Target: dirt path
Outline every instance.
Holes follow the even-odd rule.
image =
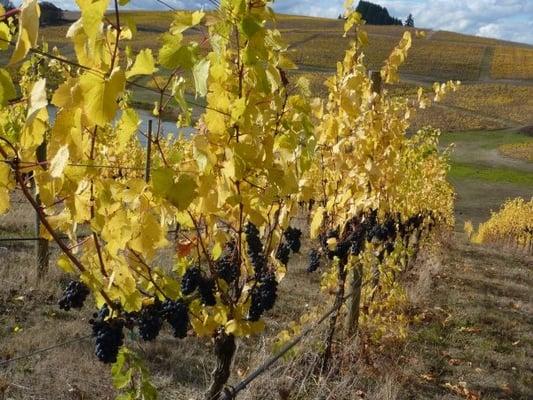
[[[460,239],[453,243],[446,254],[442,268],[434,281],[430,296],[423,312],[423,321],[414,331],[414,339],[409,348],[409,366],[412,370],[403,394],[400,398],[419,399],[529,399],[533,398],[533,298],[532,294],[533,278],[533,258],[511,254],[478,246],[466,244]]]
[[[316,33],[301,40],[290,43],[290,48],[293,49],[311,41],[318,37],[319,37],[323,34],[319,33]]]
[[[491,77],[491,69],[495,48],[490,46],[484,48],[484,53],[481,62],[480,67],[480,71],[479,80],[484,82],[488,82],[492,80]]]

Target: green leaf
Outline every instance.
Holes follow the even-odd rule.
[[[262,25],[258,23],[257,19],[251,16],[246,16],[243,20],[241,24],[241,27],[244,34],[249,38],[250,38],[256,34],[256,33],[262,29]]]
[[[144,380],[142,383],[141,388],[142,399],[145,400],[157,400],[157,390],[153,384],[152,384],[148,381]]]
[[[163,45],[159,52],[159,63],[163,66],[169,69],[174,69],[180,67],[188,70],[192,69],[195,64],[197,56],[197,44],[193,43],[188,45],[183,45],[182,40],[183,36],[181,34],[173,35],[168,34],[163,36]]]
[[[197,185],[193,177],[185,174],[180,175],[176,183],[174,172],[169,168],[163,168],[154,171],[152,181],[153,188],[155,193],[163,197],[180,210],[185,210],[195,198],[197,194]]]
[[[121,389],[127,386],[127,385],[131,383],[133,372],[131,368],[129,369],[123,373],[121,372],[114,375],[113,376],[113,384],[116,389]]]

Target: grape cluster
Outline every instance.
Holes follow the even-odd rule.
[[[145,341],[152,341],[156,339],[165,321],[172,327],[174,337],[179,338],[186,338],[189,324],[188,305],[180,299],[175,301],[168,299],[162,303],[156,298],[154,302],[150,304],[144,304],[139,312],[124,312],[118,317],[108,318],[110,315],[110,311],[107,305],[98,311],[89,322],[92,326],[92,334],[96,341],[95,353],[99,360],[105,363],[112,363],[116,362],[118,352],[124,341],[123,327],[132,330],[136,327],[138,327],[140,337]]]
[[[215,284],[214,279],[202,278],[199,283],[198,287],[202,303],[207,306],[212,306],[216,305],[215,288]]]
[[[263,246],[260,239],[259,235],[259,231],[256,226],[252,222],[248,222],[245,227],[245,232],[247,244],[247,253],[251,263],[257,276],[261,276],[266,269],[266,259],[263,253]]]
[[[414,215],[409,218],[406,223],[406,224],[410,229],[411,230],[417,229],[422,225],[424,220],[424,216],[421,214],[417,214],[419,215]]]
[[[76,281],[70,281],[63,294],[63,295],[59,301],[59,308],[68,311],[72,308],[79,309],[82,309],[85,300],[90,292],[89,288],[82,282]]]
[[[268,274],[263,276],[252,289],[251,296],[251,304],[248,317],[249,321],[258,321],[263,313],[273,308],[277,297],[277,286],[278,284],[273,274]]]
[[[291,227],[290,227],[286,229],[286,230],[283,234],[285,242],[287,243],[290,248],[294,253],[298,253],[300,249],[301,245],[301,237],[302,233],[300,229]]]
[[[277,260],[279,260],[282,264],[286,265],[288,264],[291,248],[289,244],[284,240],[279,244],[275,256]]]
[[[92,325],[92,335],[96,338],[95,353],[99,360],[105,363],[112,363],[116,362],[119,349],[123,344],[124,336],[123,332],[124,322],[122,319],[115,318],[105,319],[109,314],[109,310],[106,305],[98,312],[93,315],[94,319],[92,319],[88,322]]]
[[[215,281],[212,279],[204,277],[199,267],[195,266],[186,270],[181,282],[181,290],[184,295],[190,295],[198,289],[203,305],[212,306],[216,305],[215,288]]]
[[[230,241],[226,243],[222,256],[215,262],[215,269],[219,278],[225,281],[230,284],[238,279],[240,271],[240,268],[236,243],[234,240],[230,240]]]
[[[172,327],[173,331],[174,337],[179,338],[185,338],[187,335],[187,331],[189,322],[188,309],[187,305],[181,300],[174,301],[170,300],[166,300],[162,306],[162,315],[166,322]]]
[[[163,321],[161,318],[161,303],[157,299],[154,303],[143,307],[139,313],[136,318],[136,322],[138,326],[139,332],[140,337],[145,341],[152,341],[156,339],[162,327]]]
[[[393,239],[396,234],[396,230],[395,221],[392,219],[387,219],[384,223],[375,225],[369,230],[368,237],[369,240],[375,240],[380,242],[384,242]]]
[[[309,264],[307,268],[307,272],[311,273],[317,270],[320,266],[320,254],[318,250],[314,249],[313,248],[310,252],[309,257]]]
[[[367,226],[363,223],[361,223],[356,225],[352,233],[351,242],[350,253],[353,255],[359,255],[363,251],[365,243],[366,236],[366,232]]]
[[[186,270],[181,282],[181,290],[184,295],[190,295],[198,288],[201,281],[203,279],[201,271],[199,267],[195,266]]]

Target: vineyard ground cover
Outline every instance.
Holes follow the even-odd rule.
[[[414,328],[406,352],[408,356],[407,367],[409,371],[407,381],[398,398],[527,399],[533,396],[531,381],[533,362],[530,350],[533,343],[532,325],[531,270],[533,259],[493,250],[483,247],[466,244],[459,233],[457,239],[446,252],[441,267],[431,288],[431,294],[424,306],[427,311],[426,317],[419,326]]]

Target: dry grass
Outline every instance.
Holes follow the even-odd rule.
[[[402,72],[418,75],[434,77],[436,79],[469,80],[475,80],[479,78],[480,69],[485,47],[473,44],[448,43],[442,42],[436,43],[430,40],[419,40],[414,43],[407,59],[406,63],[401,69]]]
[[[531,276],[531,267],[533,259],[496,252],[482,247],[458,244],[456,241],[446,254],[442,268],[431,286],[431,295],[419,311],[421,318],[420,324],[413,328],[412,340],[405,351],[409,354],[407,369],[410,376],[402,390],[402,397],[416,392],[425,398],[442,398],[453,395],[453,386],[460,386],[462,381],[471,393],[474,399],[500,399],[504,398],[527,399],[533,396],[532,382],[533,356],[530,351],[533,339],[530,327],[533,308],[530,292],[532,283]]]
[[[480,45],[489,46],[500,45],[505,44],[505,46],[527,48],[532,46],[513,42],[504,41],[497,39],[483,37],[477,36],[466,35],[454,32],[444,31],[437,31],[432,35],[431,40],[440,41],[450,42],[465,43],[470,43]]]

